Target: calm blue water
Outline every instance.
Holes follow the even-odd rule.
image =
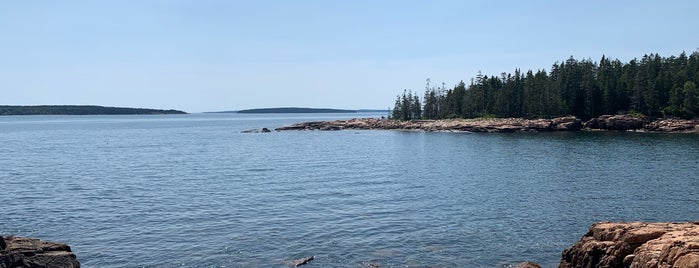
[[[622,133],[564,133],[494,134],[373,131],[239,133],[246,129],[281,126],[295,122],[356,116],[352,115],[266,115],[196,114],[171,116],[38,116],[0,117],[0,234],[37,237],[69,243],[85,267],[284,267],[282,261],[313,255],[317,258],[305,267],[365,267],[371,263],[386,267],[501,267],[528,259],[550,267],[557,266],[562,250],[578,239],[595,221],[699,221],[699,135]]]

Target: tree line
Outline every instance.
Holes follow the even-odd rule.
[[[0,105],[0,115],[121,115],[144,114],[185,114],[185,112],[177,110],[166,110],[157,109],[135,108],[109,107],[86,105],[48,105],[26,106],[18,106]]]
[[[604,55],[598,63],[588,59],[578,60],[572,57],[562,62],[553,64],[550,71],[542,70],[522,72],[519,68],[512,73],[502,73],[498,76],[490,76],[479,74],[467,85],[462,81],[448,89],[443,82],[440,87],[433,85],[428,77],[423,98],[419,97],[417,92],[406,90],[397,96],[394,107],[390,113],[390,118],[402,120],[426,119],[494,117],[548,118],[571,115],[585,120],[605,114],[638,113],[653,117],[699,118],[699,49],[688,56],[683,52],[678,56],[662,57],[657,54],[648,54],[624,63],[617,59],[612,60]]]

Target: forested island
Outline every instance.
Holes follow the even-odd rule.
[[[171,109],[167,110],[156,109],[136,108],[113,107],[109,107],[89,105],[48,105],[26,106],[18,106],[0,105],[0,115],[145,115],[168,114],[186,114],[186,112]]]
[[[289,107],[280,107],[278,108],[266,108],[250,109],[237,111],[237,113],[252,114],[275,113],[356,113],[356,110],[333,109],[327,108],[311,108]]]
[[[699,49],[688,56],[683,52],[678,56],[662,57],[657,54],[651,54],[626,62],[604,56],[597,63],[589,59],[578,60],[572,57],[562,62],[553,64],[550,71],[543,69],[523,72],[516,68],[513,73],[503,73],[491,76],[479,74],[467,85],[463,81],[448,89],[444,83],[435,87],[428,78],[422,99],[417,92],[406,90],[397,96],[393,110],[389,114],[392,119],[402,120],[464,118],[550,118],[570,116],[587,120],[604,115],[626,114],[647,116],[651,118],[679,118],[690,119],[699,117]]]

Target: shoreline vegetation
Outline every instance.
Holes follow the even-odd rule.
[[[662,57],[657,54],[644,55],[641,60],[634,59],[626,63],[603,56],[598,63],[589,59],[577,60],[572,57],[563,62],[553,64],[549,73],[544,68],[536,71],[528,70],[525,75],[517,68],[513,74],[504,72],[499,76],[476,75],[468,86],[463,81],[448,89],[444,83],[436,87],[427,79],[423,98],[408,89],[397,95],[393,109],[388,111],[388,119],[357,119],[316,122],[306,122],[280,127],[276,131],[293,130],[323,130],[362,129],[483,132],[493,133],[600,130],[673,133],[699,133],[699,49],[688,56],[684,51],[678,56]]]
[[[684,51],[678,56],[662,57],[657,54],[644,55],[641,59],[634,59],[624,63],[619,60],[603,56],[598,63],[588,59],[578,60],[572,57],[562,62],[553,63],[549,72],[545,69],[523,71],[515,68],[514,73],[505,73],[489,76],[480,73],[467,84],[462,81],[449,89],[444,83],[436,87],[428,77],[424,94],[421,98],[417,91],[405,90],[396,97],[395,104],[388,117],[399,120],[467,118],[552,118],[571,116],[587,121],[604,115],[627,114],[637,114],[655,118],[675,118],[690,119],[699,118],[699,50],[687,55]]]
[[[357,118],[346,120],[303,122],[274,129],[278,131],[303,130],[318,130],[322,131],[343,130],[405,130],[435,132],[466,132],[489,133],[538,132],[565,131],[624,131],[670,133],[699,133],[699,119],[687,119],[669,118],[652,120],[645,116],[637,115],[604,115],[585,121],[572,116],[549,119],[496,118],[421,120],[413,120],[407,121],[382,118]]]
[[[174,114],[187,114],[183,111],[170,109],[166,110],[158,109],[136,108],[116,107],[110,107],[91,105],[48,105],[22,106],[0,105],[0,116],[19,115],[151,115]]]

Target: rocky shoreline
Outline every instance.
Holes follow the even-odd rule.
[[[588,232],[570,248],[563,251],[559,268],[588,267],[621,267],[644,268],[669,267],[699,268],[699,222],[673,223],[657,223],[635,222],[622,223],[602,222],[592,225]]]
[[[60,243],[39,240],[34,238],[18,237],[11,236],[7,237],[0,236],[0,268],[22,267],[35,268],[79,268],[80,264],[68,245]]]
[[[304,122],[276,128],[275,131],[302,130],[319,130],[323,131],[336,130],[409,130],[432,131],[451,131],[497,133],[529,132],[576,131],[580,130],[589,131],[602,131],[606,130],[621,131],[676,133],[699,133],[699,120],[671,119],[661,119],[651,120],[644,116],[620,115],[604,115],[584,122],[576,117],[563,117],[548,119],[495,118],[491,119],[457,119],[400,121],[387,119],[367,118],[358,118],[346,120]]]
[[[600,222],[592,225],[586,234],[570,248],[564,250],[558,268],[591,267],[618,267],[647,268],[668,267],[699,268],[699,222],[674,223],[670,222],[655,223],[641,222]],[[0,268],[23,267],[42,268],[46,267],[59,268],[79,268],[80,264],[68,245],[60,243],[44,241],[32,238],[14,237],[0,237]],[[314,260],[315,256],[282,262],[285,266],[294,267],[303,266]],[[538,264],[526,261],[511,267],[516,268],[542,268]],[[382,267],[377,263],[370,263],[367,267]]]

